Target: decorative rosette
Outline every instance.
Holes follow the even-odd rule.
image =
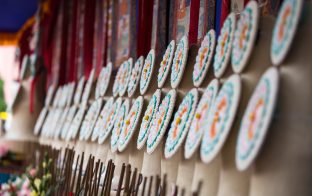
[[[290,48],[294,38],[300,19],[303,6],[304,0],[284,0],[279,12],[277,18],[274,28],[273,33],[271,45],[271,60],[274,65],[278,65],[282,63],[286,56]]]
[[[197,104],[198,100],[198,92],[196,88],[194,88],[186,94],[181,103],[176,113],[175,114],[173,122],[171,124],[170,131],[169,129],[167,140],[166,138],[165,149],[164,154],[167,159],[173,156],[177,151],[183,142],[186,136],[193,118]]]
[[[56,92],[55,96],[53,100],[53,104],[52,102],[53,107],[56,107],[54,108],[58,107],[58,104],[60,100],[61,96],[62,87],[58,87],[57,91]]]
[[[97,84],[95,92],[95,97],[96,99],[100,97],[104,96],[108,88],[112,72],[112,64],[111,62],[107,64],[106,67],[104,67],[102,68],[98,78]]]
[[[253,48],[254,47],[258,29],[259,17],[259,13],[258,4],[256,1],[252,0],[246,5],[245,9],[241,12],[240,17],[238,21],[236,30],[234,36],[233,47],[232,56],[231,54],[232,67],[235,73],[240,73],[245,67],[252,52]]]
[[[199,87],[203,81],[208,71],[209,67],[211,63],[214,52],[216,41],[216,34],[214,30],[213,29],[208,32],[204,38],[198,51],[198,53],[194,67],[193,76],[192,75],[194,86]]]
[[[61,113],[58,122],[56,122],[54,130],[54,139],[58,139],[60,136],[62,129],[62,127],[64,124],[66,117],[67,116],[70,109],[70,107],[66,107]]]
[[[239,133],[238,140],[236,148],[236,164],[239,170],[244,170],[249,167],[257,155],[265,138],[267,132],[272,118],[275,106],[277,95],[279,83],[279,77],[278,72],[276,68],[269,68],[261,78],[257,86],[250,99],[243,117],[240,128]]]
[[[61,86],[61,91],[60,89],[61,94],[60,92],[60,97],[59,101],[57,105],[57,107],[61,107],[61,108],[65,107],[67,99],[67,94],[68,90],[67,85],[63,85],[65,86]]]
[[[116,152],[118,147],[118,142],[121,131],[123,126],[124,120],[129,111],[130,104],[128,99],[127,98],[121,106],[117,114],[116,119],[114,125],[114,127],[112,131],[111,142],[111,150],[112,152]]]
[[[55,136],[55,132],[57,124],[63,113],[64,112],[62,108],[57,108],[53,117],[52,123],[48,126],[48,131],[49,129],[48,133],[50,133],[47,135],[51,138]]]
[[[68,141],[72,139],[76,138],[78,132],[80,127],[86,110],[86,106],[84,105],[81,106],[83,107],[80,107],[77,113],[76,113],[72,123],[69,129],[69,132],[66,138],[66,141]]]
[[[101,144],[104,142],[111,132],[112,129],[115,121],[116,119],[117,113],[121,105],[122,101],[121,97],[120,99],[119,97],[116,101],[110,108],[108,106],[106,114],[103,119],[102,122],[101,130],[99,136],[98,143]]]
[[[154,151],[163,137],[166,131],[170,121],[173,111],[175,105],[176,97],[176,90],[172,89],[168,93],[162,101],[159,106],[151,125],[150,132],[147,141],[147,152],[150,154]]]
[[[54,85],[50,85],[50,87],[48,89],[47,94],[45,100],[45,106],[49,106],[50,105],[53,98],[53,95],[55,91],[55,86]]]
[[[142,55],[141,57],[137,59],[133,68],[132,71],[128,87],[127,92],[129,97],[132,97],[136,90],[138,86],[140,77],[141,75],[142,68],[144,60],[144,58]]]
[[[107,118],[106,120],[109,111],[112,107],[114,103],[114,98],[112,97],[108,99],[105,105],[101,111],[101,112],[98,117],[96,121],[96,123],[92,133],[91,140],[92,141],[96,141],[98,138],[100,134],[103,129],[104,120],[105,121],[107,121]]]
[[[154,68],[155,57],[155,53],[154,49],[151,49],[146,58],[144,64],[140,80],[140,92],[142,95],[145,94],[149,86],[152,76]]]
[[[82,140],[88,140],[92,133],[93,127],[94,125],[92,121],[97,118],[97,116],[102,106],[102,101],[103,100],[99,99],[95,101],[91,104],[91,105],[85,117],[81,127],[80,130],[80,134],[79,139]]]
[[[160,68],[159,69],[157,81],[158,81],[158,88],[162,88],[165,83],[165,82],[170,70],[173,58],[173,56],[175,48],[175,42],[173,39],[169,44],[166,50],[162,60],[160,64]]]
[[[118,142],[118,149],[120,152],[124,151],[131,139],[135,130],[136,130],[142,111],[143,103],[143,97],[141,96],[139,96],[135,101],[132,106],[124,121],[121,133],[120,134]]]
[[[240,98],[241,86],[241,81],[239,75],[233,75],[229,77],[223,85],[216,98],[210,112],[209,111],[208,121],[204,127],[205,132],[202,140],[200,154],[203,162],[208,163],[217,155],[219,151],[222,147],[230,131],[235,117],[239,102]]]
[[[125,92],[126,93],[129,81],[130,81],[131,73],[133,63],[133,59],[131,58],[130,58],[121,65],[122,71],[120,75],[120,77],[119,90],[118,88],[119,94],[120,96],[124,96]]]
[[[72,102],[75,89],[75,83],[73,82],[70,84],[69,85],[68,94],[66,104],[67,106],[71,106]]]
[[[229,14],[225,21],[221,30],[221,34],[218,38],[218,42],[216,50],[216,53],[214,57],[214,64],[213,64],[215,76],[219,78],[220,77],[222,76],[225,71],[229,61],[232,48],[232,44],[234,36],[235,29],[236,23],[236,18],[234,13],[230,13],[232,14]]]
[[[161,90],[157,89],[156,91],[151,98],[144,115],[142,121],[141,125],[140,130],[137,141],[137,147],[138,149],[142,149],[148,137],[152,122],[152,121],[155,117],[155,115],[159,105],[161,93]]]
[[[207,121],[211,107],[212,106],[217,95],[218,90],[219,86],[219,83],[217,79],[215,79],[210,82],[200,100],[196,110],[195,115],[191,124],[191,126],[186,139],[184,154],[185,158],[189,159],[199,147],[204,131],[205,131],[204,126]]]
[[[185,69],[186,64],[188,55],[188,40],[187,36],[183,36],[178,44],[177,49],[176,49],[172,65],[171,78],[171,87],[173,88],[177,88],[180,83],[182,79],[183,74]]]
[[[80,102],[82,93],[84,88],[85,80],[84,76],[82,77],[80,78],[82,79],[80,79],[76,88],[74,99],[74,104],[79,104]]]
[[[48,108],[46,107],[44,107],[41,111],[39,116],[36,122],[34,129],[34,133],[35,135],[39,135],[40,132],[47,116],[48,112]]]
[[[62,126],[61,137],[62,139],[66,139],[67,136],[69,132],[69,129],[71,125],[77,111],[77,106],[75,105],[73,105],[70,109],[68,113],[65,118],[64,125]]]
[[[124,64],[121,64],[118,69],[114,82],[112,91],[114,97],[115,97],[119,94],[120,82],[121,84],[120,80],[121,82],[121,76],[124,72],[124,67],[122,65]]]
[[[47,137],[45,136],[47,136],[47,129],[48,125],[52,123],[51,121],[54,114],[54,109],[48,109],[48,113],[43,123],[41,130],[41,136]]]
[[[95,69],[92,69],[89,75],[89,77],[87,82],[85,86],[85,88],[83,92],[82,101],[88,101],[89,98],[91,93],[92,87],[94,81],[95,73]]]

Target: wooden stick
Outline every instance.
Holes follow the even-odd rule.
[[[100,187],[100,183],[103,171],[104,171],[103,164],[103,162],[100,163],[100,168],[99,172],[100,172],[98,177],[96,189],[96,194],[94,195],[98,195],[98,192]]]
[[[126,169],[125,163],[122,164],[121,172],[118,185],[117,190],[116,196],[120,196],[121,191],[122,189],[122,185],[125,172],[125,167]]]
[[[129,194],[128,195],[130,196],[133,192],[134,194],[136,181],[137,175],[137,169],[136,167],[133,173],[131,182],[129,190]]]
[[[146,183],[147,179],[147,177],[144,177],[143,183],[143,187],[141,196],[144,196],[145,192]]]
[[[161,180],[159,176],[160,175],[156,175],[156,179],[155,190],[155,196],[159,196],[157,195],[161,194],[160,191],[160,180]]]
[[[76,160],[75,171],[74,169],[74,174],[71,186],[70,188],[70,192],[73,193],[75,184],[77,170],[78,168],[78,166],[80,155],[78,155]]]
[[[138,179],[135,190],[134,195],[137,196],[138,195],[139,187],[141,184],[143,180],[143,177],[141,173],[140,173],[138,177]]]
[[[124,193],[128,193],[129,191],[129,187],[131,172],[131,166],[129,163],[126,168],[126,172],[125,183]]]
[[[150,176],[150,180],[148,190],[148,195],[151,195],[152,188],[153,180],[153,176]]]

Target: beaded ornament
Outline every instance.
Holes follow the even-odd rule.
[[[130,80],[132,67],[133,63],[133,59],[131,58],[128,59],[128,60],[124,62],[121,66],[122,70],[119,80],[120,80],[119,85],[119,90],[118,88],[119,94],[119,96],[124,96],[125,92],[126,93],[128,85]]]
[[[141,57],[137,59],[133,68],[132,71],[128,87],[127,92],[128,92],[128,96],[131,97],[133,96],[138,86],[140,78],[143,65],[144,61],[144,57],[142,55]]]
[[[145,94],[148,89],[149,85],[151,81],[154,68],[155,58],[155,53],[154,49],[151,49],[148,54],[145,60],[141,76],[140,81],[140,92],[142,95]]]
[[[173,39],[169,44],[166,50],[162,60],[160,64],[160,66],[157,79],[158,84],[158,88],[162,88],[165,83],[165,82],[170,70],[173,58],[173,56],[175,48],[175,42]]]

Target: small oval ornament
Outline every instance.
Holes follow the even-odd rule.
[[[163,58],[160,64],[160,68],[159,69],[157,81],[158,81],[158,88],[162,88],[165,83],[165,82],[167,78],[168,77],[172,62],[174,54],[175,46],[175,42],[176,41],[172,40],[167,47],[167,48],[164,55],[163,54]]]
[[[141,95],[145,94],[148,89],[150,83],[152,78],[152,76],[154,69],[155,57],[155,53],[154,49],[151,49],[148,54],[145,60],[143,68],[141,75],[140,82],[140,91]]]
[[[139,82],[143,65],[144,61],[144,57],[142,56],[139,58],[138,58],[132,70],[131,76],[129,82],[128,88],[127,90],[129,98],[130,96],[131,98],[134,94],[139,84]]]

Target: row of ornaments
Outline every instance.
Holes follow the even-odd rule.
[[[204,162],[210,162],[221,148],[230,130],[239,101],[240,91],[240,79],[238,75],[232,75],[223,85],[218,93],[219,82],[215,79],[209,84],[197,107],[198,95],[197,89],[193,89],[185,96],[176,113],[170,128],[165,149],[165,155],[168,159],[174,154],[186,138],[185,149],[185,157],[190,158],[201,142],[201,157]],[[242,121],[237,146],[236,160],[239,169],[245,169],[255,157],[264,139],[273,112],[278,86],[278,71],[274,68],[270,68],[260,80],[250,100]],[[233,72],[239,73],[243,70],[247,63],[255,41],[259,16],[258,7],[256,1],[250,1],[241,15],[236,28],[236,19],[234,14],[230,14],[224,24],[219,38],[213,65],[216,77],[222,77],[231,56]],[[88,139],[91,135],[94,141],[99,137],[99,143],[104,142],[112,129],[111,145],[113,152],[117,149],[122,152],[127,145],[136,129],[142,111],[143,99],[140,95],[134,102],[129,112],[129,101],[118,98],[114,104],[113,97],[108,100],[102,111],[112,111],[101,114],[98,121],[94,124],[94,129],[81,129],[80,139]],[[176,90],[171,90],[159,104],[161,93],[158,89],[152,97],[143,118],[137,143],[138,149],[142,148],[147,140],[147,151],[151,154],[162,138],[168,126],[173,110],[176,94]],[[284,1],[277,19],[273,34],[271,49],[272,64],[277,65],[283,61],[291,44],[299,19],[303,1]],[[193,74],[194,85],[199,86],[207,71],[213,55],[215,34],[211,30],[205,38],[199,50]],[[171,77],[171,84],[173,88],[177,87],[182,77],[186,62],[188,46],[187,38],[183,37],[177,47],[173,61]],[[163,83],[169,71],[175,43],[171,42],[167,49],[160,67],[158,78],[158,86]],[[152,74],[154,57],[151,51],[145,61],[140,83],[140,92],[144,95],[144,88],[148,86]],[[126,87],[121,87],[124,81],[130,81],[123,77],[129,74],[119,70],[114,85],[120,96]],[[101,127],[98,122],[102,122],[108,128],[105,130],[97,130],[97,127]],[[93,112],[87,112],[86,119],[88,114]],[[119,85],[115,84],[117,80]]]

